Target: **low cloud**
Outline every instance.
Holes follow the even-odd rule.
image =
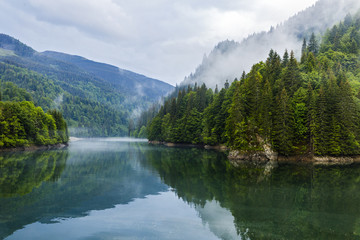
[[[192,84],[196,82],[200,84],[204,82],[208,87],[215,88],[216,85],[223,87],[226,80],[231,82],[236,78],[240,78],[243,71],[248,72],[252,65],[260,61],[265,61],[271,48],[276,51],[281,57],[286,50],[294,50],[296,58],[300,58],[300,51],[304,37],[308,38],[311,33],[322,34],[330,27],[337,23],[344,18],[347,13],[355,13],[360,6],[359,0],[345,0],[341,1],[331,0],[321,0],[305,11],[300,12],[282,24],[279,24],[270,31],[266,32],[265,31],[254,34],[243,40],[238,42],[230,41],[224,41],[217,45],[209,55],[204,57],[202,62],[195,71],[182,82],[183,85]]]

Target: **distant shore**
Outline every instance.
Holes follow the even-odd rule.
[[[68,143],[65,144],[63,143],[60,144],[48,145],[39,146],[35,145],[19,147],[7,148],[0,148],[0,152],[14,152],[27,151],[31,151],[44,150],[59,149],[66,148],[68,145]]]
[[[169,147],[193,147],[209,149],[219,150],[223,151],[230,150],[224,145],[215,145],[215,146],[200,144],[196,144],[178,143],[165,142],[157,141],[148,141],[149,144],[158,145],[163,145]]]

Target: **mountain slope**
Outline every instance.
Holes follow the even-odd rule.
[[[104,80],[117,88],[122,89],[128,92],[132,95],[136,95],[145,96],[152,100],[156,100],[159,96],[163,96],[173,89],[171,85],[155,79],[149,78],[145,76],[107,64],[92,61],[82,57],[78,56],[70,55],[62,53],[50,51],[46,51],[40,54],[42,55],[53,58],[67,63],[72,64],[78,67],[84,71]]]
[[[58,108],[63,112],[64,116],[69,123],[70,134],[80,136],[119,136],[127,134],[127,120],[140,110],[144,109],[174,88],[169,84],[124,70],[120,73],[119,69],[111,65],[94,62],[81,57],[51,52],[39,53],[17,40],[4,34],[0,34],[0,77],[2,82],[11,82],[28,91],[32,96],[36,104],[44,109]]]
[[[230,41],[227,40],[219,43],[206,58],[206,55],[202,62],[192,74],[185,78],[181,85],[194,84],[196,81],[199,85],[203,83],[214,89],[216,85],[223,86],[226,80],[230,81],[240,77],[243,71],[249,71],[253,63],[266,58],[270,49],[273,49],[282,54],[285,49],[294,50],[299,57],[300,48],[303,38],[309,38],[313,31],[317,35],[323,34],[325,30],[341,20],[349,13],[354,14],[360,6],[360,2],[356,0],[319,0],[316,4],[297,14],[281,24],[267,32],[261,32],[252,35],[240,42]]]

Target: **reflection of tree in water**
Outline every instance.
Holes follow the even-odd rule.
[[[0,155],[0,197],[10,197],[21,196],[30,193],[35,187],[39,187],[44,181],[56,181],[65,167],[68,154],[64,151],[60,152],[54,151],[35,151],[37,152],[13,153],[4,153]]]
[[[360,231],[360,177],[360,166],[334,167],[308,166],[281,166],[273,170],[272,175],[264,177],[264,168],[252,166],[240,166],[236,168],[231,165],[224,154],[215,152],[198,149],[158,148],[158,151],[143,151],[147,159],[142,163],[158,171],[164,182],[172,187],[179,197],[185,201],[198,206],[202,206],[214,200],[218,201],[221,207],[229,209],[234,217],[234,223],[239,235],[244,239],[358,239]]]
[[[38,209],[32,207],[41,198],[41,194],[36,194],[40,189],[44,187],[44,183],[57,181],[65,168],[68,155],[67,151],[59,150],[61,151],[44,151],[28,152],[2,153],[0,156],[0,239],[4,238],[30,221],[32,221],[37,218],[28,214]],[[48,203],[43,202],[41,206],[45,211]]]

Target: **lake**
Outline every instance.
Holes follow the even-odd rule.
[[[226,154],[221,152],[196,148],[153,146],[146,142],[119,138],[87,139],[72,142],[67,149],[30,152],[0,153],[0,239],[80,239],[84,240],[101,239],[283,239],[360,239],[360,165],[341,166],[283,165],[268,171],[261,167],[245,165],[235,166],[227,160]]]

